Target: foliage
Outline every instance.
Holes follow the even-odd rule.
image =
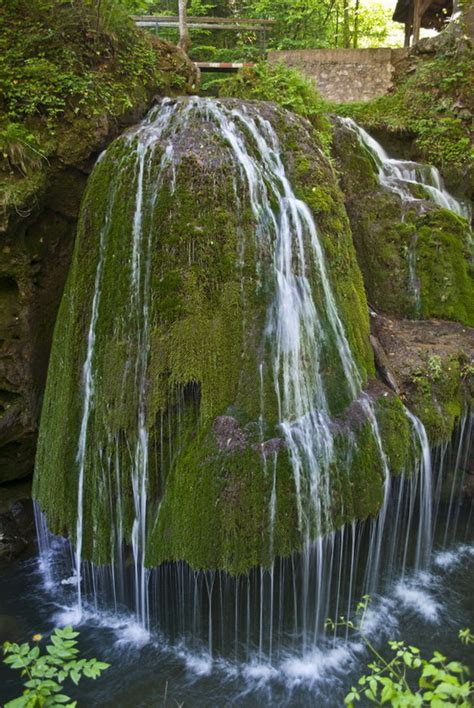
[[[419,649],[402,641],[388,641],[391,652],[387,659],[378,651],[364,632],[364,617],[370,601],[370,596],[364,596],[356,609],[358,619],[355,623],[343,618],[336,622],[328,619],[327,624],[331,629],[341,626],[358,632],[374,659],[368,666],[370,672],[360,677],[357,688],[353,686],[345,698],[345,703],[349,708],[353,708],[354,703],[365,699],[376,705],[390,704],[396,708],[429,706],[436,708],[447,705],[456,705],[462,708],[469,708],[474,692],[474,683],[469,680],[467,667],[456,661],[450,661],[438,651],[434,651],[430,660],[423,658]],[[464,644],[474,643],[474,636],[469,629],[461,629],[457,635]]]
[[[77,686],[82,677],[97,679],[110,664],[93,659],[79,659],[76,636],[80,633],[74,631],[70,625],[62,629],[55,629],[50,638],[51,642],[45,646],[45,653],[41,653],[38,645],[32,647],[27,643],[19,644],[7,642],[2,646],[5,656],[4,662],[13,669],[19,670],[25,679],[23,695],[6,703],[4,708],[35,708],[43,706],[47,708],[61,705],[71,708],[76,706],[76,701],[72,701],[68,696],[62,693],[64,682],[69,679]],[[42,641],[41,635],[35,635],[32,639],[36,642]]]
[[[74,113],[95,113],[117,110],[117,102],[125,102],[133,82],[139,79],[145,84],[153,79],[156,68],[156,56],[146,36],[137,32],[132,22],[120,10],[120,6],[104,2],[99,15],[93,11],[92,4],[84,0],[72,4],[63,0],[34,0],[31,4],[21,0],[12,0],[2,10],[3,28],[0,38],[0,90],[2,111],[11,120],[24,120],[32,116],[41,116],[52,128],[58,118],[69,108]],[[25,20],[29,25],[27,34],[23,31]]]
[[[146,34],[138,31],[128,17],[124,4],[110,1],[99,3],[83,0],[72,3],[65,0],[10,0],[6,7],[1,8],[2,30],[0,37],[0,107],[5,118],[0,129],[2,140],[8,140],[11,133],[19,130],[18,122],[28,122],[30,128],[20,141],[31,146],[34,141],[45,143],[45,134],[50,138],[54,136],[64,118],[91,117],[105,113],[117,113],[132,107],[137,84],[144,86],[160,83],[157,55]],[[28,33],[23,32],[24,22],[28,22]]]
[[[352,117],[369,129],[385,130],[413,135],[415,146],[424,160],[436,164],[442,169],[446,167],[464,169],[472,166],[472,155],[470,135],[472,116],[472,101],[471,82],[473,67],[473,50],[467,47],[461,52],[457,43],[452,39],[441,44],[436,53],[413,58],[400,76],[393,92],[369,102],[349,104],[337,107],[337,112]]]
[[[0,6],[0,203],[21,212],[28,211],[32,196],[44,182],[48,158],[59,156],[62,160],[71,153],[85,157],[96,148],[96,135],[104,136],[122,116],[133,108],[144,106],[156,91],[167,92],[182,91],[188,66],[168,46],[135,27],[128,15],[130,9],[128,0],[10,0]]]
[[[287,67],[282,64],[270,64],[264,62],[258,63],[255,67],[242,70],[232,77],[220,83],[219,96],[232,97],[250,100],[259,100],[274,101],[283,107],[308,119],[318,131],[325,147],[329,146],[331,138],[331,131],[330,124],[326,116],[326,104],[312,83],[296,70]]]
[[[35,135],[19,123],[6,121],[5,123],[0,124],[0,151],[3,159],[7,161],[10,171],[17,170],[25,176],[31,170],[38,169],[41,165],[41,160],[46,159],[44,154],[41,151]]]
[[[190,0],[188,10],[189,16],[209,15],[219,17],[241,17],[274,19],[275,23],[267,34],[268,48],[275,49],[356,46],[372,47],[385,45],[389,31],[396,26],[391,20],[392,11],[383,4],[374,0],[289,0],[202,0]],[[251,59],[258,42],[257,34],[252,30],[211,32],[204,30],[194,30],[192,34],[193,46],[191,53],[193,57],[201,58],[198,52],[198,47],[213,45],[217,53],[216,60],[226,61],[229,50],[237,50],[240,59]],[[177,0],[156,0],[149,3],[149,12],[166,15],[177,14]],[[164,36],[176,42],[177,30],[164,30]],[[129,0],[131,6],[136,4],[135,0]]]

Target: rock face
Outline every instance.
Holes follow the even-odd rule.
[[[44,199],[43,206],[36,209],[34,215],[21,219],[0,236],[0,483],[31,475],[33,467],[38,424],[54,322],[71,258],[80,198],[86,182],[86,175],[75,169],[57,175]]]
[[[0,165],[0,483],[32,475],[38,426],[54,324],[73,250],[79,207],[88,176],[98,155],[108,143],[129,125],[138,121],[161,92],[195,90],[198,79],[194,66],[179,49],[157,39],[152,41],[156,64],[136,86],[125,84],[120,69],[113,65],[109,56],[109,86],[117,102],[96,112],[66,106],[64,113],[52,123],[40,115],[28,119],[28,130],[47,136],[45,145],[52,146],[47,157],[26,172],[11,162]],[[133,27],[126,36],[129,63],[143,51],[144,41],[141,35],[133,35]],[[1,29],[17,38],[14,23],[18,18],[13,7],[3,9],[5,24]],[[43,15],[38,11],[31,20],[41,42],[38,26],[51,24],[46,9]],[[72,53],[83,40],[81,23],[72,23],[79,36],[70,39]],[[119,62],[123,39],[121,35],[112,41]],[[37,49],[48,57],[48,46],[39,45]],[[76,10],[60,7],[58,16]],[[101,65],[94,80],[101,83]],[[54,22],[48,31],[53,37],[55,29]],[[85,27],[87,17],[83,15],[81,22]],[[61,45],[66,42],[61,33]]]
[[[371,313],[371,328],[377,367],[383,380],[405,400],[410,409],[422,420],[433,443],[449,440],[457,419],[472,402],[474,299],[474,276],[472,256],[472,233],[467,220],[427,199],[421,184],[411,184],[413,194],[405,198],[380,182],[373,156],[359,141],[355,132],[342,122],[336,122],[333,147],[359,264],[362,271]]]
[[[33,552],[35,548],[35,534],[36,534],[31,495],[31,487],[27,482],[0,488],[0,567],[18,558]]]
[[[453,322],[438,320],[415,321],[384,316],[373,312],[371,319],[371,328],[385,355],[385,370],[390,374],[391,382],[395,382],[400,394],[412,411],[422,419],[432,442],[448,440],[456,422],[466,408],[470,406],[474,392],[472,371],[474,350],[474,330]]]

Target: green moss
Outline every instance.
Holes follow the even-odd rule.
[[[333,147],[339,170],[340,181],[344,194],[358,260],[364,279],[368,300],[379,311],[398,316],[416,318],[438,317],[456,320],[468,325],[473,325],[474,282],[472,260],[471,234],[466,220],[429,202],[425,202],[422,210],[409,204],[402,205],[398,196],[380,187],[371,158],[352,131],[338,128]],[[419,282],[418,293],[414,289],[413,277]]]
[[[472,380],[472,373],[469,369],[469,360],[467,356],[461,355],[446,357],[431,356],[427,358],[426,366],[413,373],[412,378],[412,386],[409,392],[410,405],[413,411],[422,421],[426,428],[429,439],[434,444],[445,442],[450,440],[456,425],[462,414],[473,402],[472,388],[468,385]]]
[[[155,565],[167,560],[185,558],[195,568],[224,568],[233,574],[244,573],[257,564],[271,565],[272,560],[270,554],[287,555],[297,547],[298,543],[292,471],[285,451],[272,454],[266,459],[262,458],[256,438],[244,448],[227,451],[218,449],[212,432],[202,432],[191,443],[177,461],[167,483],[167,491],[148,544],[149,551],[148,564]],[[277,500],[274,529],[271,526],[271,498],[274,474],[277,486],[276,491]]]
[[[435,317],[456,320],[467,325],[474,326],[474,269],[471,237],[466,222],[448,210],[440,209],[425,214],[417,220],[416,227],[418,238],[416,246],[416,268],[420,280],[422,297],[421,309],[423,317]]]
[[[414,457],[411,425],[401,400],[398,397],[385,392],[377,401],[376,413],[385,452],[391,473],[396,475],[405,472],[409,473],[413,467]]]
[[[327,105],[312,83],[298,71],[281,64],[270,64],[266,61],[255,64],[252,68],[245,68],[230,78],[218,83],[219,95],[223,97],[239,98],[246,100],[256,100],[271,101],[309,120],[318,133],[323,148],[326,152],[331,142],[331,129],[326,113]]]

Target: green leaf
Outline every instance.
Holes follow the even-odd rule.
[[[381,693],[381,703],[383,704],[390,700],[395,694],[395,693],[393,689],[393,685],[390,683],[384,686]]]

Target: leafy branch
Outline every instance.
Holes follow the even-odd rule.
[[[76,701],[72,701],[67,695],[62,692],[64,682],[69,679],[77,686],[84,676],[93,679],[98,678],[109,665],[94,658],[90,659],[79,659],[76,637],[80,634],[74,631],[70,625],[62,629],[55,629],[50,638],[50,643],[45,646],[45,653],[41,653],[38,644],[43,637],[37,633],[33,638],[37,645],[31,647],[29,643],[18,644],[7,642],[3,644],[4,663],[15,669],[20,671],[20,675],[25,678],[23,694],[5,704],[5,708],[55,708],[62,705],[71,708],[76,707]]]
[[[429,660],[422,658],[419,648],[407,644],[403,641],[388,641],[391,653],[387,660],[377,649],[364,631],[364,622],[371,597],[366,595],[358,605],[356,612],[357,621],[353,622],[342,617],[336,622],[330,619],[326,621],[326,626],[332,629],[344,627],[358,633],[374,660],[367,665],[370,672],[361,676],[356,687],[353,686],[345,698],[345,704],[351,708],[363,698],[378,706],[389,704],[397,708],[430,706],[434,708],[449,705],[455,705],[464,708],[471,706],[474,693],[474,683],[469,680],[467,667],[456,661],[449,661],[441,652],[435,651]],[[458,634],[460,640],[465,644],[474,643],[474,636],[469,629],[461,629]]]

